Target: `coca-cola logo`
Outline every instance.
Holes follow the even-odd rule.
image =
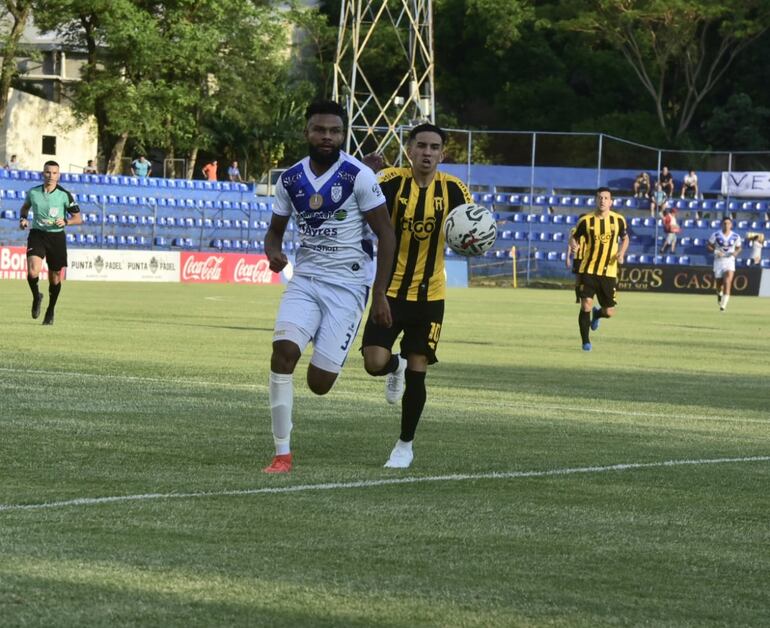
[[[259,259],[253,264],[248,263],[247,260],[241,257],[236,264],[234,274],[234,282],[238,283],[241,282],[263,284],[267,284],[272,283],[273,278],[273,274],[269,267],[269,261],[266,259]]]
[[[209,256],[202,260],[197,260],[194,256],[190,256],[186,260],[182,270],[182,280],[213,281],[220,281],[223,268],[224,256]]]

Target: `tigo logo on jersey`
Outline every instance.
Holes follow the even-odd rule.
[[[430,237],[436,226],[436,222],[434,217],[431,217],[425,220],[414,220],[411,218],[404,219],[401,223],[401,227],[402,231],[410,231],[417,240],[424,240]]]

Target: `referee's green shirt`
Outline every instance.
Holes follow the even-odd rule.
[[[65,219],[68,213],[78,213],[79,209],[71,193],[57,185],[55,189],[49,193],[44,191],[44,185],[39,185],[28,190],[26,199],[30,205],[33,216],[31,228],[48,232],[60,232],[65,229],[56,225],[55,221],[60,218]]]

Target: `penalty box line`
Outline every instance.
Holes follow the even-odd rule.
[[[494,472],[473,474],[455,474],[435,476],[392,478],[346,482],[340,482],[264,488],[180,493],[153,493],[116,496],[81,498],[33,504],[0,504],[0,513],[5,512],[39,510],[157,500],[183,499],[249,496],[267,494],[277,494],[367,488],[392,485],[441,482],[534,478],[549,477],[685,466],[696,466],[720,464],[759,462],[770,462],[770,456],[752,456],[709,459],[690,459],[674,460],[646,463],[626,463],[602,466],[577,467],[535,471]]]

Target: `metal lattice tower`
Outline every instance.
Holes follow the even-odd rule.
[[[346,151],[358,157],[374,150],[382,151],[393,143],[402,151],[400,127],[413,125],[419,122],[434,122],[434,72],[432,0],[342,0],[334,76],[333,98],[346,106],[349,122]],[[392,37],[397,58],[388,59],[398,67],[388,79],[388,85],[377,92],[370,79],[381,72],[382,60],[366,56],[367,47],[375,37]]]

